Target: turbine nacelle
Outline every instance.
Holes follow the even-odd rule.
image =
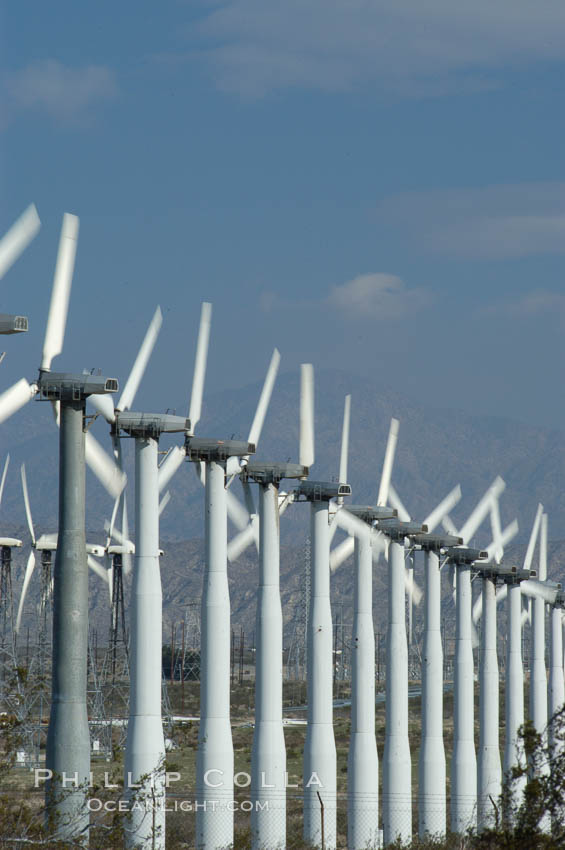
[[[372,524],[378,521],[386,519],[393,519],[398,516],[398,512],[395,508],[384,506],[358,505],[347,505],[347,511],[359,519],[368,524]]]
[[[162,433],[176,433],[183,432],[187,434],[190,430],[190,420],[185,417],[168,414],[148,413],[126,411],[116,413],[115,430],[122,430],[134,437],[158,439]]]
[[[536,577],[537,573],[536,570],[528,569],[521,569],[515,566],[498,565],[491,563],[484,564],[478,563],[475,570],[480,573],[483,577],[498,580],[502,583],[514,583]]]
[[[21,548],[23,544],[21,540],[14,538],[4,537],[0,537],[0,547],[5,548],[3,547],[10,548]]]
[[[231,440],[218,440],[207,438],[186,437],[185,445],[185,449],[188,460],[196,462],[224,462],[231,457],[239,457],[249,455],[255,453],[255,444],[251,442]]]
[[[40,374],[37,386],[40,394],[44,399],[67,401],[80,401],[90,395],[118,392],[118,380],[98,375],[86,374],[60,373],[43,370]]]
[[[345,483],[329,482],[303,481],[294,492],[295,500],[300,501],[308,501],[312,502],[319,501],[329,501],[334,498],[347,496],[351,495],[351,486]]]
[[[482,550],[466,547],[448,547],[446,554],[450,562],[457,565],[469,565],[480,560],[486,560],[488,557],[488,553],[486,550]]]
[[[428,526],[419,522],[409,521],[404,522],[394,518],[390,519],[382,519],[377,521],[377,529],[387,535],[391,540],[400,541],[407,537],[428,532]]]
[[[242,475],[242,479],[246,480],[250,479],[260,484],[277,484],[283,479],[302,479],[307,477],[309,468],[300,464],[292,463],[248,463],[244,469]]]
[[[463,538],[453,535],[416,534],[411,539],[415,546],[423,551],[442,552],[451,547],[455,547],[464,543]]]
[[[0,334],[6,335],[10,334],[26,332],[28,331],[28,321],[27,317],[23,316],[0,313]]]

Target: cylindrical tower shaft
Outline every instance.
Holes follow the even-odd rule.
[[[524,720],[524,683],[521,644],[521,586],[517,583],[508,587],[507,605],[508,617],[508,633],[506,667],[506,682],[505,715],[506,735],[503,768],[506,782],[513,767],[517,765],[523,766],[524,753],[522,744],[518,736],[518,731]],[[512,801],[513,805],[519,805],[521,801],[521,795],[526,783],[524,776],[512,783],[514,793]],[[513,813],[509,812],[510,818]]]
[[[333,725],[333,704],[332,623],[330,597],[328,501],[311,501],[311,588],[308,626],[307,663],[308,723],[305,743],[303,772],[304,782],[304,838],[316,847],[321,847],[321,809],[317,791],[321,796],[324,807],[325,845],[328,850],[336,848],[336,752]]]
[[[132,800],[139,799],[141,806],[132,805],[131,820],[126,835],[127,846],[149,850],[165,850],[165,802],[164,769],[165,749],[161,713],[162,665],[162,596],[159,557],[158,443],[156,439],[135,437],[135,554],[131,602],[130,698],[125,760],[125,788]]]
[[[478,762],[478,826],[479,830],[494,826],[496,817],[495,805],[501,793],[501,765],[499,743],[499,673],[497,651],[496,579],[485,575],[482,580],[482,627],[479,663],[479,680],[480,684],[479,707],[480,720]]]
[[[547,678],[545,662],[545,601],[540,598],[533,598],[532,603],[530,681],[529,704],[530,717],[537,732],[542,735],[546,735],[546,730],[548,718],[547,691]]]
[[[46,806],[48,819],[59,840],[71,839],[87,844],[89,817],[86,803],[90,768],[90,742],[86,702],[88,641],[88,582],[85,537],[85,441],[83,428],[84,402],[61,402],[60,423],[59,499],[59,529],[54,578],[52,666],[52,698],[46,750],[46,769],[53,771],[53,779],[46,785]]]
[[[467,565],[458,565],[457,569],[456,614],[455,680],[454,685],[454,743],[451,770],[451,828],[453,832],[464,833],[476,824],[477,782],[477,770],[474,737],[474,673],[471,629],[472,617],[471,568]]]
[[[563,708],[565,701],[565,693],[563,659],[563,634],[562,611],[561,607],[551,607],[550,657],[550,668],[548,698],[550,719]],[[557,743],[550,723],[549,728],[550,746],[555,747]]]
[[[425,552],[424,637],[422,663],[422,734],[419,764],[419,834],[422,838],[427,834],[437,836],[444,835],[446,827],[446,766],[443,736],[443,654],[441,636],[441,595],[439,561],[437,552]]]
[[[222,850],[233,843],[233,777],[234,761],[230,717],[230,606],[227,571],[227,517],[224,470],[221,464],[212,461],[206,463],[205,528],[206,559],[201,608],[201,696],[200,719],[196,774],[196,791],[198,808],[196,814],[196,842],[198,850]]]
[[[253,850],[266,850],[277,847],[284,848],[286,843],[286,754],[282,718],[282,613],[279,577],[279,534],[278,489],[273,483],[259,486],[259,585],[256,622],[256,685],[255,722],[252,753],[251,784],[253,808],[251,813],[252,843]]]
[[[408,661],[405,619],[404,562],[404,544],[391,541],[389,548],[388,575],[389,588],[388,620],[386,654],[386,724],[383,763],[383,797],[382,808],[385,846],[399,839],[407,844],[412,837],[411,762],[408,731]]]
[[[364,850],[368,847],[378,846],[379,834],[378,801],[378,757],[375,733],[375,643],[372,609],[372,555],[370,537],[371,531],[368,525],[355,539],[355,562],[354,615],[352,641],[352,676],[351,731],[348,761],[348,850]]]

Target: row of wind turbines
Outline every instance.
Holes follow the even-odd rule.
[[[87,552],[84,528],[85,460],[115,500],[108,540],[112,540],[120,504],[123,524],[118,543],[126,557],[135,551],[130,609],[130,703],[124,779],[132,800],[129,847],[165,847],[165,806],[150,812],[132,805],[140,795],[162,804],[165,800],[164,745],[161,715],[162,610],[159,538],[160,495],[186,459],[193,463],[205,489],[205,564],[202,599],[201,703],[196,786],[196,846],[209,850],[229,847],[233,840],[234,763],[229,710],[230,608],[226,563],[254,541],[259,553],[255,722],[251,777],[253,850],[286,846],[286,761],[282,717],[282,613],[279,579],[279,520],[292,502],[310,502],[311,582],[308,642],[308,715],[304,759],[304,838],[316,846],[336,847],[336,755],[332,716],[332,630],[329,576],[354,552],[354,594],[352,716],[348,772],[348,848],[365,848],[412,837],[411,759],[408,732],[408,675],[405,602],[422,594],[413,579],[415,552],[424,551],[424,648],[422,672],[422,738],[419,763],[418,814],[420,835],[445,833],[447,823],[440,604],[441,570],[451,571],[456,593],[456,649],[450,826],[456,832],[490,823],[502,780],[498,736],[498,677],[496,643],[496,605],[506,594],[508,610],[505,772],[521,758],[517,731],[523,719],[523,675],[521,653],[522,593],[532,595],[533,660],[530,710],[537,728],[546,730],[548,711],[543,641],[546,604],[551,607],[550,713],[563,704],[562,589],[531,570],[534,547],[541,528],[541,565],[547,554],[547,524],[540,506],[522,569],[503,565],[504,548],[517,531],[517,522],[502,530],[498,502],[505,484],[497,478],[458,531],[448,515],[462,495],[457,487],[421,523],[411,519],[390,482],[399,424],[392,420],[376,505],[346,505],[350,397],[345,402],[338,482],[313,481],[309,476],[314,461],[314,367],[301,366],[299,463],[253,462],[281,357],[274,351],[247,439],[239,441],[194,436],[200,420],[212,306],[202,306],[188,418],[131,410],[161,323],[160,310],[155,313],[119,401],[113,400],[119,384],[114,378],[51,371],[52,361],[62,350],[78,232],[78,218],[64,216],[39,377],[32,385],[23,378],[0,396],[0,423],[37,395],[52,401],[60,435],[60,504],[53,591],[53,691],[46,764],[53,777],[47,787],[46,807],[57,812],[59,836],[88,837],[86,793],[90,762],[86,691],[88,604],[87,565],[98,552]],[[371,601],[373,564],[385,555],[388,562],[387,686],[382,806],[378,806],[379,765],[375,733],[374,633]],[[121,444],[122,434],[135,439],[135,546],[129,543]],[[480,682],[480,735],[478,761],[474,743],[473,627],[481,615]],[[113,456],[108,456],[84,426],[87,400],[109,422]],[[478,527],[490,516],[493,542],[485,551],[470,547]],[[183,441],[158,464],[158,444],[162,433],[180,433]],[[482,606],[472,606],[472,576],[482,581]],[[61,795],[63,775],[79,775],[79,784]],[[24,579],[24,596],[33,572],[35,541]],[[228,546],[227,515],[240,530]],[[338,526],[349,536],[332,550],[333,537]],[[236,476],[242,484],[243,505],[232,492]],[[97,572],[111,586],[111,573],[97,564]],[[288,493],[279,488],[284,479],[296,482]],[[33,530],[27,495],[28,522]]]

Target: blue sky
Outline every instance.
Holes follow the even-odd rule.
[[[565,241],[564,111],[565,7],[561,0],[482,0],[458,5],[449,0],[250,0],[173,2],[20,3],[3,6],[0,78],[1,187],[0,233],[34,200],[44,225],[37,239],[1,282],[2,309],[29,315],[31,331],[25,336],[3,338],[7,355],[0,369],[2,389],[22,375],[33,379],[38,366],[62,212],[79,214],[81,229],[65,349],[53,367],[75,370],[95,366],[123,381],[157,302],[165,313],[161,337],[138,402],[143,407],[184,409],[189,392],[200,301],[214,302],[208,389],[242,385],[261,377],[276,343],[287,371],[304,361],[376,376],[420,400],[560,427],[565,413],[563,378],[565,295],[563,272]]]

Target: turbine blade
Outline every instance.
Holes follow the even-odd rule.
[[[264,383],[248,438],[248,442],[258,445],[262,429],[278,371],[280,362],[280,352],[275,348],[270,362]]]
[[[404,579],[405,589],[408,595],[412,597],[413,602],[417,607],[420,603],[422,598],[422,591],[412,576],[409,575],[409,570],[405,568]]]
[[[114,400],[112,394],[94,394],[88,397],[88,401],[96,411],[102,415],[109,424],[113,424],[115,421]]]
[[[249,525],[251,517],[248,512],[230,490],[226,490],[226,503],[228,516],[238,530],[243,531]]]
[[[309,467],[313,465],[314,461],[314,376],[312,364],[301,364],[301,373],[300,410],[300,430],[299,463],[304,466]]]
[[[32,544],[34,547],[36,543],[32,518],[26,476],[25,464],[22,464],[21,469],[21,477],[24,501],[26,516],[31,538]]]
[[[548,514],[543,513],[541,518],[540,537],[539,573],[540,580],[545,581],[547,578],[547,551],[548,529]]]
[[[112,512],[107,535],[106,546],[106,550],[111,544],[115,522],[119,505],[121,498],[121,493],[116,498],[114,504]]]
[[[253,543],[255,534],[253,526],[250,522],[246,527],[246,528],[236,534],[228,544],[227,549],[227,556],[230,561],[231,562],[237,559],[241,553]]]
[[[398,438],[399,424],[399,420],[392,417],[390,426],[382,472],[377,501],[377,506],[385,506],[387,503],[390,483],[396,448]]]
[[[52,361],[62,350],[76,253],[79,225],[79,218],[66,212],[63,221],[48,317],[41,364],[41,372],[50,370]]]
[[[124,491],[122,509],[122,537],[125,542],[121,545],[131,546],[129,527],[126,493]],[[132,567],[132,557],[130,552],[125,552],[122,557],[122,565],[124,573],[126,576],[130,574]]]
[[[549,604],[554,604],[558,591],[557,589],[548,587],[542,582],[535,579],[529,579],[520,583],[520,587],[523,595],[533,598],[540,598]]]
[[[250,485],[248,481],[243,481],[241,482],[244,495],[245,506],[246,506],[249,516],[250,517],[257,513],[254,502],[252,490]]]
[[[4,466],[2,477],[0,484],[0,505],[1,505],[3,494],[7,472],[10,460],[10,456],[11,455],[7,454]]]
[[[434,530],[449,512],[461,499],[461,489],[459,485],[456,485],[428,516],[423,522],[427,525],[430,533]]]
[[[533,556],[538,535],[543,511],[543,505],[539,502],[537,509],[525,556],[523,565],[523,569],[530,570],[533,558]]]
[[[163,497],[161,499],[159,503],[159,517],[161,515],[168,504],[171,498],[171,493],[167,490]]]
[[[192,386],[189,413],[191,431],[193,434],[201,415],[201,411],[203,391],[206,368],[211,321],[212,309],[212,305],[207,302],[203,302],[201,310],[201,317],[196,352]]]
[[[160,307],[158,306],[148,327],[143,341],[123,391],[117,405],[117,409],[121,411],[125,411],[131,408],[140,383],[143,377],[147,364],[157,340],[162,323],[162,315]]]
[[[186,458],[186,452],[184,446],[176,446],[171,449],[163,462],[158,469],[158,486],[159,492],[162,492],[176,473]]]
[[[478,503],[459,532],[459,536],[461,536],[467,545],[489,512],[494,499],[498,498],[505,488],[505,482],[498,476]]]
[[[336,546],[330,553],[330,569],[331,573],[335,572],[354,552],[354,537],[349,536]]]
[[[392,507],[398,511],[398,518],[404,522],[409,522],[411,518],[391,482],[390,484],[389,482],[388,501]]]
[[[26,379],[22,378],[11,387],[0,395],[0,423],[4,422],[31,400],[37,391],[36,385],[30,385]]]
[[[0,280],[15,262],[28,245],[35,237],[41,225],[35,205],[31,204],[9,229],[0,241]]]
[[[351,395],[349,394],[345,396],[340,456],[339,473],[339,483],[347,483],[348,465],[348,449],[349,443],[350,421]],[[343,497],[338,497],[337,504],[343,504]]]
[[[441,523],[445,531],[449,534],[456,536],[460,535],[459,534],[449,514],[447,514],[442,518]]]
[[[90,569],[100,578],[107,583],[109,582],[109,576],[107,570],[102,566],[98,563],[92,555],[87,555],[87,563]]]
[[[499,536],[499,545],[500,557],[497,563],[499,563],[502,558],[504,551],[504,547],[515,537],[518,532],[519,528],[517,520],[515,520],[509,524]],[[489,560],[495,556],[496,545],[494,540],[487,548],[487,555]]]
[[[292,493],[287,493],[279,492],[279,517],[283,515],[289,505],[294,501],[294,497]]]
[[[15,630],[17,635],[19,633],[25,598],[35,565],[35,554],[32,548],[27,562],[21,594],[18,607]]]
[[[115,498],[123,491],[126,483],[126,476],[104,450],[89,431],[85,436],[85,458],[87,463],[100,482],[111,496]]]
[[[475,625],[479,621],[482,616],[483,603],[482,598],[482,592],[477,598],[473,605],[472,612],[472,621]]]

